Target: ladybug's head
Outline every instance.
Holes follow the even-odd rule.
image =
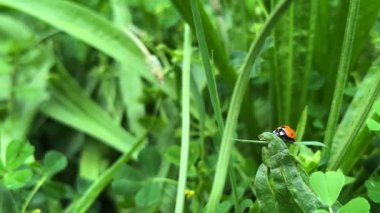
[[[294,142],[296,137],[296,133],[291,127],[287,125],[283,125],[275,129],[273,132],[275,134],[283,140],[283,141],[288,142]]]

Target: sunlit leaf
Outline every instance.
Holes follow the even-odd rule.
[[[323,173],[319,171],[320,172],[314,172],[310,177],[310,183],[313,189],[323,203],[329,206],[332,206],[336,201],[344,184],[345,180],[345,178],[342,172],[328,171],[330,172]]]
[[[360,197],[353,199],[347,203],[340,209],[339,209],[338,213],[359,213],[357,212],[364,213],[369,213],[370,211],[370,206],[367,200],[361,197]]]
[[[7,148],[6,155],[6,168],[10,170],[16,169],[20,166],[25,163],[25,162],[29,157],[33,155],[34,151],[34,147],[30,145],[27,141],[23,140],[16,140],[9,143],[9,144]]]
[[[22,169],[20,170],[14,171],[5,175],[4,180],[5,186],[10,189],[17,189],[22,187],[25,186],[32,177],[33,175],[32,170],[28,168],[24,169]]]

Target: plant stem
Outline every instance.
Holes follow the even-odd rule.
[[[44,176],[46,175],[42,176],[41,178],[36,184],[33,189],[29,194],[24,203],[21,210],[21,213],[25,213],[26,210],[33,198],[42,185],[43,185],[48,178],[48,176]]]
[[[182,128],[181,147],[180,164],[180,168],[178,182],[176,203],[175,212],[178,213],[182,213],[185,199],[185,193],[187,173],[188,164],[189,146],[190,124],[190,108],[189,110],[190,102],[190,72],[191,50],[191,33],[190,28],[186,23],[185,27],[184,52],[184,58],[182,66]]]
[[[249,75],[252,67],[258,56],[267,36],[269,35],[270,31],[275,25],[283,13],[284,13],[291,2],[291,0],[283,0],[278,4],[269,17],[256,40],[251,46],[248,54],[242,66],[241,71],[235,86],[232,97],[231,104],[229,108],[225,130],[222,137],[221,146],[218,158],[214,180],[210,197],[208,204],[207,211],[212,213],[216,212],[216,209],[222,194],[226,178],[231,151],[233,144],[233,137],[236,127],[241,105],[247,85],[249,81]]]

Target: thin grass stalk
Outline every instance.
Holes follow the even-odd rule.
[[[287,70],[285,78],[287,83],[284,85],[285,95],[284,99],[285,103],[284,114],[285,112],[285,123],[290,123],[291,113],[292,115],[293,93],[293,84],[294,63],[294,47],[293,49],[294,41],[294,5],[292,4],[289,9],[289,18],[288,41],[288,50],[289,54],[288,57]]]
[[[207,80],[207,84],[210,96],[212,106],[215,113],[216,118],[218,126],[219,134],[222,135],[224,127],[224,123],[223,120],[220,106],[220,102],[217,90],[216,82],[215,77],[212,71],[209,55],[209,51],[202,22],[202,21],[198,6],[198,0],[192,0],[191,5],[196,33],[200,51],[204,67]]]
[[[342,50],[338,70],[332,102],[328,119],[324,141],[327,147],[331,147],[332,141],[337,128],[338,119],[342,102],[343,96],[343,92],[349,71],[350,65],[351,63],[352,51],[354,43],[355,33],[359,12],[360,0],[351,0],[350,3],[345,32],[343,40]],[[327,151],[325,148],[325,152]]]
[[[279,123],[284,123],[284,121],[283,114],[279,112],[281,112],[283,108],[283,102],[280,100],[283,100],[282,96],[281,85],[282,84],[281,77],[281,72],[279,71],[278,58],[277,54],[278,50],[278,46],[277,45],[275,41],[272,53],[273,55],[273,66],[274,66],[270,73],[271,77],[270,86],[271,84],[271,89],[270,94],[272,103],[271,106],[272,115],[271,115],[273,119],[269,119],[271,120],[275,125]],[[272,32],[272,36],[276,35]]]
[[[300,101],[301,105],[300,108],[302,108],[306,105],[307,101],[308,91],[309,82],[312,69],[314,52],[314,49],[316,29],[317,22],[316,22],[318,14],[318,1],[314,0],[311,3],[310,15],[309,24],[309,33],[308,31],[309,36],[308,41],[306,61],[305,70],[303,77],[301,89]]]
[[[216,212],[216,209],[222,194],[225,183],[231,151],[233,144],[233,137],[236,127],[239,114],[245,91],[249,81],[249,77],[251,69],[259,54],[265,41],[271,30],[285,11],[291,2],[291,0],[282,0],[272,12],[263,27],[255,42],[251,46],[247,56],[241,68],[241,71],[235,86],[232,97],[231,104],[229,108],[225,130],[223,133],[220,151],[219,154],[211,193],[208,204],[207,211],[212,213]]]
[[[307,123],[308,107],[309,106],[305,106],[302,112],[299,120],[297,125],[296,132],[297,132],[296,141],[301,141],[303,138],[305,130]]]
[[[184,44],[184,57],[182,67],[182,121],[181,148],[180,163],[178,183],[177,192],[175,212],[180,213],[184,212],[183,210],[185,198],[185,193],[188,163],[189,151],[190,124],[190,73],[191,51],[191,34],[190,27],[185,23]]]

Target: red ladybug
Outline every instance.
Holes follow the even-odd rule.
[[[288,142],[294,142],[296,137],[296,133],[291,127],[287,125],[283,125],[275,129],[273,132],[275,134],[283,140],[283,141]]]

